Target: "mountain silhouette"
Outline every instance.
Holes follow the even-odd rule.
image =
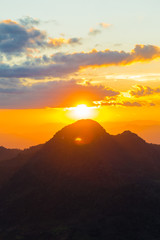
[[[2,181],[0,193],[0,223],[2,228],[0,234],[1,239],[74,239],[128,239],[157,239],[160,234],[159,226],[160,198],[160,146],[147,143],[137,135],[129,131],[123,133],[115,136],[108,134],[102,126],[93,120],[79,120],[56,133],[53,138],[43,145],[37,150],[29,154],[22,153],[13,159],[5,162],[13,165],[18,163],[18,166],[6,180]]]
[[[2,161],[10,159],[15,157],[22,151],[19,149],[8,149],[2,146],[0,146],[0,161]]]
[[[2,147],[0,147],[0,188],[24,165],[31,157],[36,152],[40,149],[42,145],[40,144],[41,145],[34,146],[27,149],[22,150],[16,149],[9,149]]]

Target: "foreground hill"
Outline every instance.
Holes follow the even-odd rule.
[[[1,231],[0,235],[2,239],[48,239],[79,239],[83,240],[92,239],[158,239],[160,236],[160,223],[159,219],[160,209],[160,146],[149,144],[135,134],[128,131],[116,136],[109,135],[97,122],[90,120],[81,120],[64,128],[60,131],[49,141],[33,154],[26,156],[23,165],[15,170],[11,177],[3,183],[0,193],[0,217]],[[16,157],[12,163],[17,162]]]

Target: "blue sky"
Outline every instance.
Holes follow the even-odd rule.
[[[147,0],[136,1],[124,0],[114,0],[110,1],[104,0],[67,0],[60,0],[56,1],[50,0],[41,1],[35,0],[30,0],[26,1],[20,0],[10,1],[12,0],[6,0],[1,3],[1,19],[17,19],[25,16],[29,16],[40,19],[44,21],[51,20],[55,20],[57,24],[50,22],[50,24],[42,24],[41,28],[44,28],[55,37],[62,32],[69,36],[85,36],[90,28],[95,28],[99,22],[106,22],[112,24],[112,29],[100,36],[97,37],[97,42],[99,42],[101,37],[102,45],[105,41],[108,45],[120,43],[123,44],[123,48],[126,49],[132,48],[134,44],[158,44],[160,40],[159,34],[157,32],[159,27],[160,17],[159,11],[160,7],[160,0],[154,0],[153,1]],[[103,40],[102,36],[106,39]]]

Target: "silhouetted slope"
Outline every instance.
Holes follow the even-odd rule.
[[[4,147],[0,146],[0,161],[7,160],[15,157],[23,150],[17,149],[8,149]]]
[[[0,223],[5,229],[0,236],[4,237],[8,236],[6,230],[11,226],[15,228],[8,239],[12,239],[18,231],[22,239],[74,239],[137,239],[148,239],[154,239],[159,232],[160,194],[160,154],[158,146],[147,143],[136,135],[130,132],[125,132],[117,136],[110,136],[97,122],[90,120],[81,120],[64,128],[56,134],[52,139],[42,146],[40,150],[25,160],[25,164],[21,167],[3,187],[0,193]]]
[[[38,151],[39,151],[42,146],[43,145],[37,145],[24,150],[14,151],[10,154],[8,154],[8,150],[10,149],[6,149],[7,155],[11,157],[8,159],[6,158],[1,161],[0,162],[0,188],[22,167],[26,164],[26,162],[30,160],[30,159],[33,155],[34,154]],[[6,157],[6,154],[5,155]]]
[[[154,178],[159,177],[160,171],[159,173],[160,167],[160,146],[152,144],[147,143],[141,138],[137,135],[136,134],[129,131],[126,131],[121,134],[114,136],[114,138],[117,142],[123,149],[125,152],[129,152],[134,159],[134,164],[136,169],[139,170],[141,175],[143,176],[144,171],[148,172],[148,175],[152,176]]]

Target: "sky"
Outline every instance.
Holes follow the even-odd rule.
[[[97,120],[111,134],[117,134],[129,129],[150,142],[160,144],[160,42],[159,27],[160,17],[159,13],[160,1],[156,0],[135,1],[125,0],[114,0],[110,1],[104,0],[67,0],[54,1],[50,0],[42,1],[6,0],[1,3],[0,30],[0,145],[8,147],[17,147],[24,148],[47,141],[62,127],[83,117]],[[76,106],[84,104],[88,107],[86,116],[76,114]]]

